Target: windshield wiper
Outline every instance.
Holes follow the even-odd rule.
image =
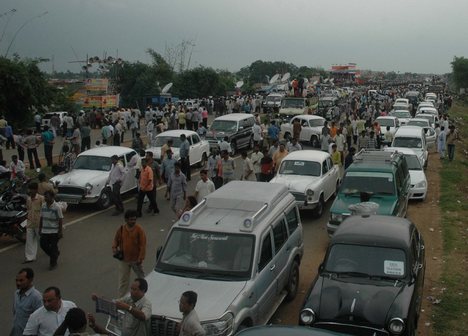
[[[344,272],[331,272],[337,274],[337,276],[342,276],[358,277],[369,278],[371,277],[369,274],[361,272],[351,271],[348,271]]]

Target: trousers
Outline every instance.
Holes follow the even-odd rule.
[[[135,274],[137,278],[144,278],[145,275],[141,264],[137,264],[136,262],[119,261],[119,270],[118,283],[119,297],[123,297],[128,291],[130,280],[130,274],[132,270]]]
[[[39,229],[37,228],[27,228],[26,233],[25,255],[25,260],[28,261],[35,260],[37,256],[38,245],[39,241]]]
[[[58,257],[59,255],[58,244],[59,237],[58,239],[58,233],[52,233],[48,234],[42,234],[40,237],[40,245],[42,250],[49,256],[50,260],[50,265],[56,265],[57,263]]]

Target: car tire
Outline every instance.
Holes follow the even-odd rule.
[[[237,146],[237,144],[234,140],[231,144],[231,147],[232,155],[235,155],[236,154],[238,149]]]
[[[111,199],[110,193],[110,189],[106,187],[107,188],[104,188],[98,201],[97,204],[100,209],[107,209],[112,204]]]
[[[310,140],[310,143],[313,148],[318,148],[319,146],[319,141],[317,136],[315,135],[313,135]]]
[[[299,285],[300,274],[299,273],[299,265],[297,261],[294,261],[291,267],[287,287],[286,285],[287,296],[286,294],[285,300],[289,302],[295,299],[296,296],[298,291]]]
[[[316,208],[314,210],[314,217],[316,218],[320,218],[322,215],[324,211],[325,205],[324,198],[323,200],[323,195],[324,194],[320,195],[319,201]]]

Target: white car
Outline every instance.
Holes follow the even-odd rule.
[[[418,126],[423,128],[425,132],[426,138],[427,147],[430,148],[434,147],[435,149],[436,137],[436,133],[429,120],[425,118],[419,118],[418,114],[415,118],[410,119],[406,125],[407,126]]]
[[[301,115],[293,117],[288,123],[283,123],[281,126],[281,132],[285,140],[293,137],[293,126],[295,121],[299,119],[301,126],[301,130],[299,138],[299,142],[310,142],[311,146],[315,148],[319,147],[320,143],[320,139],[322,130],[324,126],[326,119],[322,117],[313,115]]]
[[[412,149],[395,147],[391,148],[388,147],[383,150],[387,151],[394,152],[396,151],[402,153],[405,157],[407,163],[410,176],[411,185],[409,199],[420,200],[422,201],[426,199],[428,185],[425,173],[416,153]]]
[[[408,105],[410,104],[409,99],[405,98],[398,98],[396,99],[394,104],[403,104]]]
[[[208,141],[201,139],[199,135],[196,132],[188,130],[169,130],[161,133],[157,135],[147,150],[152,152],[154,160],[161,161],[161,148],[171,138],[173,142],[172,147],[173,157],[176,161],[180,159],[179,148],[181,143],[180,136],[181,134],[185,134],[190,146],[189,154],[190,164],[191,165],[199,164],[201,166],[205,165],[210,152],[210,146]]]
[[[57,187],[58,191],[56,196],[57,200],[66,202],[70,204],[91,203],[97,204],[101,208],[106,208],[111,205],[110,192],[110,188],[106,188],[106,183],[109,176],[112,164],[111,159],[112,155],[117,155],[121,163],[125,168],[126,174],[121,189],[121,194],[137,189],[137,181],[134,167],[130,168],[128,164],[133,156],[137,154],[133,149],[127,147],[111,146],[104,146],[102,147],[94,148],[81,153],[78,156],[71,171],[67,173],[54,176],[50,181]]]
[[[397,129],[400,125],[400,122],[398,118],[393,116],[381,116],[375,119],[375,121],[379,124],[381,128],[381,133],[383,137],[387,131],[387,126],[391,127],[390,128],[389,132],[395,133]]]
[[[390,117],[391,116],[397,117],[400,123],[400,126],[402,126],[406,124],[408,120],[412,117],[410,112],[406,110],[394,110],[389,113]]]
[[[425,107],[430,107],[435,108],[434,103],[431,101],[424,101],[420,103],[419,104],[417,108],[417,111],[421,110],[420,109],[420,108]]]
[[[427,169],[428,161],[428,154],[426,138],[425,131],[422,127],[416,126],[404,126],[399,128],[395,134],[391,147],[399,147],[410,148],[414,150],[418,157],[423,167]]]
[[[415,117],[418,118],[427,119],[429,122],[431,127],[434,128],[435,128],[435,124],[439,122],[439,121],[438,117],[432,114],[420,113],[418,115],[417,113]]]
[[[316,217],[320,217],[323,213],[326,201],[330,199],[336,192],[339,187],[341,179],[340,170],[338,166],[333,164],[330,154],[321,151],[313,150],[301,150],[290,153],[283,159],[277,174],[269,183],[275,183],[282,184],[288,187],[288,188],[295,198],[297,204],[300,209],[313,209]]]
[[[416,115],[421,114],[431,114],[438,118],[439,116],[438,110],[436,108],[430,107],[422,107],[417,110]]]

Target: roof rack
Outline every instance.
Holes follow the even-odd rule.
[[[184,226],[188,226],[190,225],[192,220],[194,217],[196,212],[197,212],[203,207],[206,205],[206,198],[205,198],[193,208],[191,210],[184,212],[180,218],[179,223],[179,225]]]
[[[362,150],[355,154],[354,161],[357,162],[371,161],[378,162],[391,162],[400,154],[397,152],[390,152],[378,150],[366,149],[360,149]]]

